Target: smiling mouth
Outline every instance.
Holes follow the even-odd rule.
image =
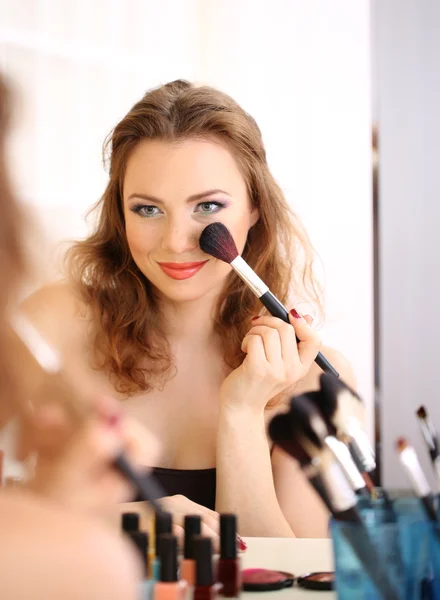
[[[166,275],[176,280],[182,280],[187,279],[193,276],[201,270],[203,266],[207,263],[209,259],[204,261],[190,262],[175,263],[177,262],[159,262],[157,263]]]

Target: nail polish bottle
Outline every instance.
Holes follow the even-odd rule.
[[[179,580],[178,573],[177,542],[176,536],[169,534],[162,534],[160,540],[160,579],[155,583],[154,590],[154,596],[155,600],[185,600],[188,586],[186,581]]]
[[[200,535],[201,531],[201,517],[198,515],[186,515],[184,522],[184,556],[180,566],[180,570],[181,578],[187,581],[189,586],[193,586],[195,582],[195,565],[194,542],[194,536]]]
[[[146,532],[136,531],[127,533],[128,538],[132,541],[139,552],[144,570],[143,579],[140,585],[140,600],[151,600],[154,588],[154,581],[148,579],[149,573],[148,548],[148,535]]]
[[[222,585],[219,594],[229,598],[238,596],[241,588],[241,577],[240,562],[237,556],[237,519],[235,514],[222,514],[220,517],[220,555],[217,566],[217,581]]]
[[[138,550],[141,557],[142,564],[144,571],[144,578],[148,580],[150,571],[149,566],[148,550],[149,542],[149,538],[147,533],[142,531],[132,531],[127,534],[130,539],[134,544]]]
[[[172,514],[167,512],[155,515],[155,557],[153,565],[153,569],[152,578],[157,581],[160,575],[160,541],[163,534],[172,534]]]
[[[127,512],[122,514],[121,520],[121,524],[123,532],[128,533],[136,531],[139,531],[140,517],[139,513],[131,512]]]
[[[196,569],[194,593],[193,594],[193,600],[215,600],[220,588],[220,584],[215,584],[214,579],[212,557],[212,542],[210,538],[206,537],[196,536],[194,539],[194,546]]]

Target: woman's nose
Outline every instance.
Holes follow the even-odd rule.
[[[173,221],[170,220],[164,231],[162,239],[162,248],[171,254],[172,253],[178,255],[194,250],[199,246],[199,239],[201,232],[196,228],[185,223]]]

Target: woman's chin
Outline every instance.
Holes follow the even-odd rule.
[[[221,290],[222,285],[217,282],[217,284],[211,285],[198,285],[194,282],[190,283],[188,279],[185,281],[170,282],[169,284],[163,284],[161,281],[161,285],[153,284],[156,290],[157,295],[164,300],[171,302],[180,303],[194,302],[209,296],[216,296]]]

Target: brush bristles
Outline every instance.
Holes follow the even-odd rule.
[[[417,416],[421,419],[426,419],[427,417],[427,412],[425,406],[421,405],[416,412]]]
[[[409,445],[408,440],[407,442],[406,438],[400,437],[402,438],[398,438],[396,442],[396,448],[399,453],[402,453]]]
[[[233,238],[226,226],[221,223],[217,222],[209,225],[202,231],[199,242],[202,251],[226,263],[230,264],[239,254]]]

